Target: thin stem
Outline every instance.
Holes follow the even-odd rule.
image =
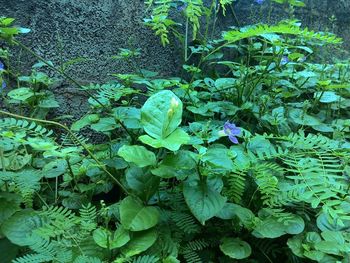
[[[185,33],[185,37],[184,58],[185,63],[187,62],[188,58],[188,37],[189,23],[189,19],[187,16],[186,22]]]
[[[68,75],[62,70],[58,68],[55,67],[49,63],[44,58],[37,54],[28,47],[20,42],[18,41],[14,41],[15,45],[16,44],[29,53],[42,62],[51,69],[55,71],[68,80],[74,84],[79,88],[85,93],[98,103],[98,104],[104,108],[106,108],[106,106],[99,101],[95,96],[88,91],[80,84],[74,79]]]
[[[1,110],[0,109],[0,114],[6,115],[9,116],[20,119],[24,119],[30,121],[38,122],[47,124],[57,126],[63,129],[72,137],[74,141],[78,142],[88,154],[100,167],[122,190],[124,192],[129,195],[129,192],[116,177],[115,177],[106,169],[104,164],[100,162],[97,158],[83,142],[66,126],[60,123],[52,121],[38,119],[32,118],[27,117],[11,113]]]
[[[14,41],[14,43],[18,45],[25,50],[41,61],[51,69],[55,71],[65,78],[67,79],[74,84],[79,88],[86,94],[92,98],[94,100],[101,106],[106,109],[108,107],[100,102],[95,96],[88,91],[80,84],[75,80],[64,72],[64,70],[61,70],[53,66],[45,60],[45,59],[38,55],[33,51],[29,48],[20,42],[18,41]],[[121,126],[128,134],[131,138],[133,142],[137,140],[135,138],[121,121],[117,120],[117,121]]]

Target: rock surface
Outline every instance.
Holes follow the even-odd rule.
[[[21,39],[36,52],[36,53],[57,64],[78,58],[84,60],[71,66],[66,73],[83,83],[109,81],[111,73],[121,73],[132,72],[133,68],[124,62],[114,60],[109,58],[117,53],[119,48],[142,48],[142,54],[136,61],[138,67],[161,72],[165,76],[174,76],[181,67],[181,55],[176,44],[166,48],[162,47],[159,40],[142,22],[145,15],[144,0],[4,0],[0,0],[0,15],[17,18],[18,24],[29,28],[33,31]],[[316,30],[329,31],[336,33],[345,39],[345,48],[350,47],[350,0],[344,0],[306,0],[307,8],[296,9],[296,17],[300,17],[304,25]],[[276,21],[289,16],[283,8],[271,8],[267,0],[260,6],[253,0],[237,0],[234,9],[240,25],[258,22]],[[55,92],[61,101],[62,106],[57,114],[70,114],[79,115],[86,100],[80,93],[74,93],[74,88],[67,84],[63,84],[56,88]],[[19,68],[28,70],[32,64],[36,62],[33,58],[20,52],[14,53]],[[223,29],[228,26],[237,24],[232,13],[228,12],[227,16],[218,20],[218,28]],[[333,14],[335,19],[330,19]]]

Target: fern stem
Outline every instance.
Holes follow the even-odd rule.
[[[97,158],[83,142],[66,126],[60,123],[52,121],[38,119],[32,118],[27,117],[11,113],[1,110],[0,109],[0,114],[9,116],[20,119],[24,119],[30,121],[44,123],[46,124],[51,125],[57,126],[63,129],[72,137],[74,141],[78,142],[84,149],[88,154],[100,167],[122,190],[124,193],[129,194],[129,192],[118,179],[114,176],[106,169],[104,164],[100,162]]]
[[[184,50],[185,48],[184,53],[184,59],[185,63],[187,62],[188,58],[188,36],[189,22],[189,18],[187,17],[186,21],[185,36],[185,45]]]
[[[1,147],[0,150],[0,159],[2,167],[3,172],[6,172],[5,164],[4,155],[4,151]]]

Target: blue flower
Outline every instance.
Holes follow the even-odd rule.
[[[256,3],[260,5],[264,3],[264,0],[255,0],[255,4]]]
[[[179,11],[180,12],[184,11],[187,7],[187,3],[184,3],[180,5],[177,7],[178,12]]]
[[[282,56],[280,63],[280,65],[284,65],[288,63],[289,61],[289,60],[288,56]]]
[[[241,133],[241,129],[234,124],[227,121],[224,125],[224,129],[223,130],[224,134],[228,136],[231,142],[235,144],[238,144],[238,139],[235,137],[237,136]]]
[[[0,76],[1,89],[5,89],[7,85],[5,81],[2,80],[1,75]],[[5,67],[2,61],[0,61],[0,75],[5,69]]]

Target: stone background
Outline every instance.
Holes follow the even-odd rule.
[[[143,25],[142,21],[145,16],[144,0],[0,0],[0,15],[16,18],[19,25],[30,28],[32,32],[22,37],[22,41],[33,49],[36,53],[57,64],[75,58],[84,58],[88,60],[73,65],[67,73],[83,84],[106,81],[112,77],[108,74],[132,72],[132,68],[124,62],[109,59],[118,52],[118,48],[142,48],[142,54],[136,61],[139,67],[161,72],[163,76],[175,76],[181,67],[181,53],[176,44],[165,48],[161,46],[159,39],[147,28]],[[345,39],[344,49],[348,49],[350,45],[350,0],[306,0],[307,8],[297,9],[296,16],[302,20],[304,26],[317,30],[334,32]],[[289,16],[283,8],[270,7],[268,0],[261,6],[254,4],[254,0],[238,0],[233,7],[241,25],[264,21],[268,21],[270,12],[272,22]],[[86,99],[69,84],[62,82],[55,90],[56,95],[61,101],[63,105],[59,110],[59,114],[75,114],[84,111]],[[35,61],[32,57],[23,54],[23,52],[17,51],[13,56],[20,68],[28,70]],[[217,24],[219,29],[223,29],[227,26],[236,25],[232,12],[228,11],[227,16],[220,18]],[[329,21],[333,14],[336,18],[335,22]]]

